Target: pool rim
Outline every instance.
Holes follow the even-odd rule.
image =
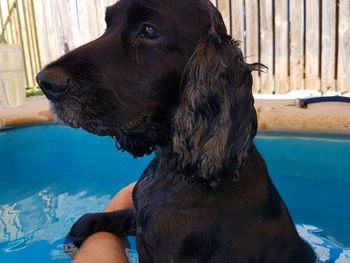
[[[302,131],[278,130],[279,131],[271,130],[258,130],[256,136],[260,138],[270,138],[270,139],[274,137],[279,138],[289,138],[308,139],[312,139],[344,141],[350,141],[350,133],[343,133],[337,132],[325,133],[306,130]],[[110,136],[102,136],[91,133],[81,128],[73,128],[69,126],[62,123],[56,122],[45,122],[43,123],[37,123],[20,125],[16,126],[6,127],[0,129],[0,134],[7,131],[19,130],[28,128],[37,127],[57,126],[72,129],[77,131],[82,130],[96,136],[101,137],[112,137]]]

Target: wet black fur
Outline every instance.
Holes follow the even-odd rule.
[[[106,11],[107,31],[100,38],[64,56],[46,68],[46,75],[69,86],[64,96],[52,102],[52,107],[60,119],[73,127],[81,127],[96,134],[116,137],[118,148],[128,151],[136,157],[155,152],[155,157],[139,180],[133,192],[134,209],[114,212],[84,215],[72,228],[69,235],[78,246],[90,235],[99,231],[108,231],[120,236],[136,235],[140,263],[185,262],[316,262],[312,250],[298,236],[288,210],[269,177],[264,161],[252,142],[257,131],[257,121],[251,87],[253,70],[259,70],[260,64],[246,64],[237,43],[228,36],[221,15],[208,0],[122,0]],[[144,23],[155,25],[161,37],[151,40],[138,37]]]

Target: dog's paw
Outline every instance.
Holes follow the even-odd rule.
[[[72,242],[75,246],[79,248],[84,241],[85,240],[90,236],[95,233],[99,231],[99,229],[97,229],[98,222],[98,218],[99,218],[97,214],[87,214],[78,219],[78,220],[72,227],[66,238],[66,240],[68,240]]]
[[[76,241],[76,245],[73,241],[69,236],[66,236],[63,247],[64,247],[64,252],[72,259],[74,259],[75,256],[78,251],[80,246],[81,246],[82,242],[78,244]]]

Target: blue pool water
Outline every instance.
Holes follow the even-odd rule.
[[[126,153],[117,152],[114,141],[110,138],[94,136],[81,130],[76,130],[56,125],[29,127],[0,131],[0,262],[8,263],[17,262],[70,262],[62,250],[63,239],[73,222],[81,215],[87,212],[101,211],[115,193],[122,187],[138,178],[149,161],[151,157],[136,160]],[[350,135],[307,135],[267,133],[258,136],[255,140],[268,165],[273,180],[285,200],[296,223],[316,226],[324,231],[320,235],[343,247],[350,247]]]

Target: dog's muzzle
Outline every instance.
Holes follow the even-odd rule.
[[[62,70],[54,68],[50,69],[44,69],[43,71],[39,72],[36,78],[38,84],[41,89],[48,99],[54,102],[55,102],[63,98],[66,93],[67,93],[70,80],[70,79]]]

